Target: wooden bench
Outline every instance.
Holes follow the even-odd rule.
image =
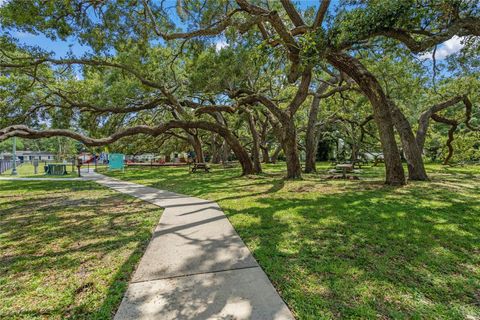
[[[358,167],[359,170],[360,168],[361,170],[362,166],[366,166],[368,165],[368,161],[363,159],[357,159],[352,162],[353,166],[353,168]]]
[[[210,170],[209,166],[205,163],[193,163],[192,165],[191,172],[194,173],[198,170],[201,169],[202,169],[209,174]]]

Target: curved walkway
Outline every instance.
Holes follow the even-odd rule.
[[[226,320],[294,320],[293,316],[228,220],[216,202],[210,201],[144,186],[84,171],[83,178],[35,178],[1,177],[0,180],[56,181],[75,180],[90,180],[112,189],[138,198],[164,208],[160,221],[155,230],[152,238],[131,280],[127,291],[115,316],[116,320],[138,319],[187,320],[221,319]]]
[[[118,191],[152,203],[165,209],[151,240],[133,276],[115,319],[174,319],[178,320],[229,319],[241,320],[245,319],[272,320],[295,319],[218,205],[214,202],[157,189],[115,179],[94,173],[84,173],[85,178]]]

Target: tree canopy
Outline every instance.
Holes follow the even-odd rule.
[[[305,155],[305,172],[314,172],[319,143],[341,145],[333,156],[348,158],[353,161],[369,153],[382,155],[385,162],[387,184],[398,185],[406,182],[402,158],[408,163],[408,179],[427,180],[423,158],[442,158],[446,163],[455,159],[454,150],[470,150],[467,157],[478,157],[480,118],[477,106],[479,101],[480,5],[475,1],[464,0],[420,1],[407,0],[393,1],[322,0],[312,5],[287,0],[273,1],[236,0],[122,1],[31,1],[9,0],[0,7],[0,113],[0,141],[15,136],[31,139],[60,136],[73,138],[90,146],[113,145],[127,151],[138,134],[154,151],[168,144],[190,146],[202,162],[207,152],[214,161],[226,161],[230,154],[240,161],[244,174],[261,172],[261,161],[275,161],[281,152],[286,159],[288,178],[301,178],[301,158]],[[26,45],[18,35],[22,33],[43,35],[53,41],[72,39],[89,49],[81,54],[72,52],[62,57],[42,48]],[[461,43],[461,50],[444,57],[436,57],[448,40]]]

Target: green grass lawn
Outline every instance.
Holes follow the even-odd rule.
[[[110,319],[119,305],[131,274],[142,255],[162,211],[157,207],[101,187],[93,182],[73,181],[0,181],[0,319]]]
[[[45,177],[52,178],[71,178],[78,177],[77,171],[72,171],[71,164],[67,164],[67,169],[68,175],[45,175],[44,167],[44,163],[41,161],[37,169],[37,174],[35,174],[34,167],[32,164],[28,163],[22,164],[17,167],[17,176],[25,178],[25,177],[30,178],[41,178]],[[1,177],[11,177],[11,169],[9,169],[0,176]]]
[[[108,172],[113,176],[147,185],[218,201],[232,223],[298,319],[480,319],[480,166],[446,168],[436,164],[427,166],[432,182],[413,182],[404,187],[394,188],[383,185],[383,167],[363,168],[359,181],[325,180],[327,164],[321,164],[322,173],[313,175],[305,175],[302,181],[287,181],[282,178],[285,168],[282,164],[266,166],[265,174],[239,178],[239,169],[214,168],[210,174],[202,173],[190,174],[187,168],[128,169],[125,173]]]

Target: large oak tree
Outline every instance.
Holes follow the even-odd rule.
[[[340,1],[334,8],[328,0],[321,1],[314,8],[300,8],[290,1],[270,2],[239,0],[233,1],[178,1],[178,17],[173,19],[163,2],[143,1],[94,2],[78,1],[12,1],[0,9],[2,29],[43,33],[52,38],[74,37],[92,48],[92,53],[81,57],[52,58],[51,54],[17,46],[6,33],[3,38],[0,66],[4,75],[10,80],[14,77],[29,80],[31,84],[22,83],[23,103],[34,116],[29,121],[2,129],[0,139],[16,136],[32,138],[60,135],[77,139],[91,145],[110,143],[126,136],[138,134],[160,135],[175,129],[181,129],[198,154],[203,154],[198,129],[206,130],[222,136],[242,163],[244,173],[259,172],[258,155],[254,155],[256,166],[229,126],[228,115],[244,115],[252,134],[255,154],[259,144],[251,111],[260,107],[285,154],[287,165],[287,178],[299,178],[301,174],[296,117],[313,90],[317,101],[327,89],[322,84],[327,83],[331,90],[339,90],[330,78],[339,76],[349,83],[353,81],[370,102],[385,161],[387,184],[400,185],[406,182],[394,129],[399,133],[411,180],[427,179],[422,157],[422,149],[404,112],[386,92],[378,78],[363,60],[364,53],[376,46],[380,48],[400,48],[416,53],[428,51],[455,36],[475,37],[480,35],[479,7],[474,1]],[[198,90],[184,66],[208,49],[210,41],[227,40],[235,55],[242,46],[248,47],[247,54],[258,54],[262,57],[253,66],[259,77],[264,71],[271,80],[252,84],[252,77],[229,73],[229,68],[216,70],[226,78],[234,79],[210,90]],[[65,111],[70,121],[81,119],[85,133],[80,134],[66,128],[38,130],[29,127],[44,109]],[[95,74],[101,86],[107,87],[127,81],[130,91],[102,92],[108,99],[91,102],[91,88],[84,90],[79,83],[92,80]],[[77,70],[71,66],[81,66],[84,79],[75,80]],[[277,72],[269,72],[270,60],[277,65]],[[150,114],[147,125],[137,122]],[[72,84],[66,88],[62,83],[66,78]],[[158,112],[166,117],[159,121]],[[104,76],[103,72],[112,73],[111,77]],[[317,103],[313,100],[312,113]],[[107,119],[110,125],[102,126]]]

